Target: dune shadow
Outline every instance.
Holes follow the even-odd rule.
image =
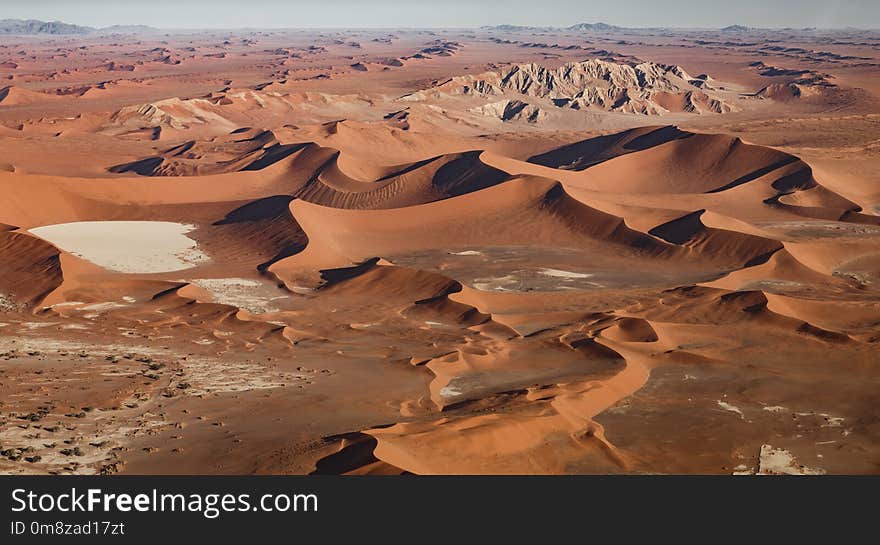
[[[576,171],[581,171],[598,164],[622,155],[645,150],[654,147],[676,140],[692,137],[693,133],[684,131],[674,126],[664,126],[644,132],[647,128],[632,129],[627,131],[592,138],[563,146],[529,158],[526,162],[552,168]]]

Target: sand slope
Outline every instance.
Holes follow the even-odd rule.
[[[846,35],[805,34],[784,47],[762,34],[748,46],[699,31],[625,35],[546,29],[547,40],[516,28],[430,35],[416,31],[217,33],[154,37],[111,46],[104,41],[5,44],[0,95],[0,192],[0,396],[2,400],[0,473],[315,473],[330,474],[815,473],[878,472],[876,343],[880,341],[880,219],[876,197],[876,114],[871,103],[873,49]]]

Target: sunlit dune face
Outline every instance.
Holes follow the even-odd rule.
[[[878,473],[880,449],[877,409],[880,302],[880,31],[804,29],[624,29],[593,23],[555,28],[259,30],[176,31],[136,28],[71,34],[65,24],[0,21],[0,446],[0,474],[209,474],[489,474],[773,474]],[[10,25],[39,33],[26,39],[5,31]]]

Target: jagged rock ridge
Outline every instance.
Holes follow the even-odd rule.
[[[459,76],[438,84],[431,88],[401,97],[404,101],[420,100],[441,95],[472,95],[495,96],[513,94],[549,99],[555,106],[577,109],[593,109],[647,115],[660,115],[671,112],[706,113],[726,113],[737,109],[718,95],[715,82],[706,75],[692,76],[679,66],[646,62],[638,64],[616,63],[598,59],[568,63],[556,68],[549,68],[534,64],[518,64],[502,70],[475,75]]]

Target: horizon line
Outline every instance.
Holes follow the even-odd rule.
[[[202,27],[154,27],[150,25],[128,23],[115,23],[111,25],[96,27],[71,23],[63,23],[99,31],[119,27],[148,27],[153,30],[165,32],[172,31],[287,31],[318,30],[378,31],[407,30],[488,30],[501,25],[485,25],[469,27],[445,26],[378,26],[374,27],[338,26],[284,26]],[[794,26],[776,27],[751,27],[741,32],[758,31],[782,31],[786,30],[799,31],[843,31],[847,30],[870,31],[880,31],[880,26],[874,27],[859,27],[850,25],[839,27],[798,27]],[[644,30],[721,31],[726,27],[674,26],[665,26],[623,27],[617,26],[616,29],[637,31]],[[512,25],[526,29],[569,30],[570,26],[546,26]],[[0,33],[0,36],[7,35],[16,35],[11,33],[7,34]],[[65,36],[65,34],[55,34],[51,36]],[[64,22],[62,21],[44,21],[48,22]]]
[[[406,25],[396,26],[370,26],[360,27],[338,26],[257,26],[225,27],[221,26],[193,27],[180,26],[158,27],[141,23],[123,23],[119,22],[104,26],[93,26],[88,24],[72,23],[57,19],[53,20],[12,18],[4,17],[0,21],[36,21],[46,23],[56,23],[98,30],[102,30],[117,27],[146,27],[159,31],[195,31],[218,30],[226,31],[241,30],[428,30],[479,30],[505,26],[528,29],[565,30],[578,25],[595,25],[604,24],[619,30],[721,30],[731,27],[742,27],[749,31],[772,30],[853,30],[875,31],[880,30],[880,26],[860,27],[851,25],[836,27],[804,26],[753,26],[737,23],[721,26],[622,26],[601,21],[592,23],[586,22],[578,22],[566,25],[532,25],[508,23],[487,24],[475,26],[410,26]]]

